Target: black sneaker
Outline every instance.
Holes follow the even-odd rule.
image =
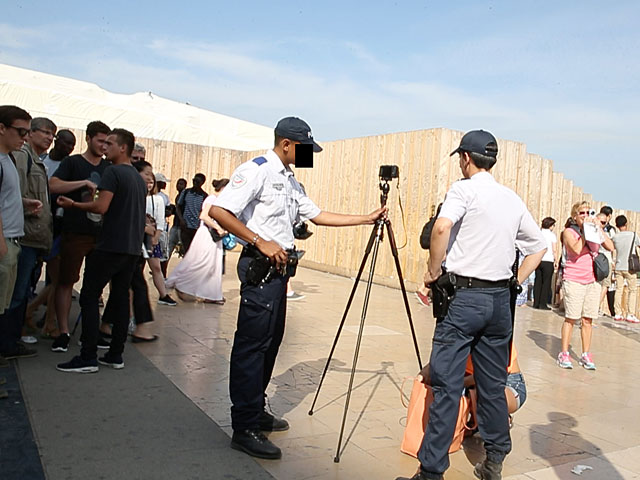
[[[124,362],[121,355],[112,355],[108,353],[103,356],[98,358],[98,363],[105,366],[108,366],[114,369],[124,369]]]
[[[98,339],[97,344],[97,348],[100,349],[104,349],[108,350],[110,347],[110,343],[101,336],[99,336]],[[82,341],[78,339],[78,346],[82,347]]]
[[[98,364],[96,359],[88,360],[83,359],[81,356],[74,356],[69,362],[61,363],[56,366],[57,370],[65,372],[88,373],[93,373],[98,372],[99,369]]]
[[[177,302],[173,299],[167,294],[167,295],[158,299],[158,304],[170,306],[176,306]]]
[[[51,348],[52,352],[68,352],[68,347],[70,340],[70,335],[67,333],[61,333],[54,341]]]
[[[242,451],[254,457],[266,459],[277,459],[281,458],[281,450],[268,439],[263,433],[258,430],[250,430],[234,431],[232,436],[231,447],[234,449]]]
[[[289,423],[284,419],[278,418],[267,412],[263,411],[259,420],[259,429],[262,431],[272,432],[275,431],[285,431],[289,429]]]
[[[37,356],[37,351],[33,349],[27,348],[24,344],[18,343],[16,347],[13,351],[7,352],[3,352],[2,355],[6,360],[21,358],[28,358]]]

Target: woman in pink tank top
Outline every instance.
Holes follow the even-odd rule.
[[[598,317],[598,313],[601,288],[595,277],[593,265],[593,259],[598,252],[600,243],[608,250],[614,250],[613,242],[602,230],[600,223],[596,221],[595,212],[591,210],[589,203],[583,201],[573,204],[571,212],[572,223],[562,232],[562,241],[566,250],[566,258],[563,273],[563,283],[562,287],[565,301],[565,319],[562,326],[561,335],[562,349],[557,358],[557,364],[562,368],[569,369],[573,368],[569,351],[569,345],[574,325],[578,319],[582,321],[581,331],[582,351],[579,364],[588,370],[595,370],[595,365],[590,349],[592,333],[592,319]],[[601,243],[586,242],[584,227],[586,223],[594,224],[599,232]]]

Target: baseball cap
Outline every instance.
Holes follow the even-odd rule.
[[[466,133],[461,140],[460,146],[451,153],[450,156],[460,152],[473,152],[495,158],[497,157],[498,151],[497,141],[492,134],[483,130],[474,130]]]
[[[312,135],[310,126],[306,122],[299,118],[295,117],[285,117],[279,121],[275,128],[275,134],[281,137],[296,141],[298,141],[303,144],[312,144],[314,153],[318,153],[322,151],[322,149],[314,140]]]
[[[169,183],[170,181],[171,180],[167,178],[161,173],[157,173],[154,175],[155,177],[156,182],[160,182]]]

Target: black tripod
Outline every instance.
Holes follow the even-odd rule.
[[[340,451],[354,378],[365,322],[379,246],[383,239],[384,227],[386,226],[390,245],[396,268],[415,349],[420,370],[422,367],[421,359],[402,274],[397,248],[390,220],[381,218],[376,221],[373,228],[367,244],[363,258],[350,295],[323,372],[309,414],[312,415],[321,388],[351,305],[368,257],[373,247],[373,254],[366,289],[353,360],[349,384],[346,397],[341,427],[336,454],[334,462],[338,463],[340,459]],[[380,184],[381,194],[380,199],[382,208],[386,205],[389,191],[389,179],[381,178]]]

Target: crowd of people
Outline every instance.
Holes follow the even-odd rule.
[[[100,365],[122,370],[125,341],[152,342],[159,338],[152,330],[153,314],[145,271],[148,267],[160,305],[174,307],[179,303],[168,293],[174,288],[180,300],[225,304],[222,288],[225,247],[232,248],[238,238],[243,245],[237,268],[241,284],[238,320],[231,353],[229,382],[233,434],[231,447],[267,460],[281,458],[281,451],[262,432],[288,430],[288,422],[266,411],[266,394],[284,332],[288,285],[302,253],[295,249],[294,225],[307,220],[327,227],[371,224],[386,219],[386,207],[361,216],[324,212],[312,202],[293,174],[298,144],[306,144],[319,153],[308,124],[297,117],[286,117],[276,124],[273,149],[239,166],[230,177],[212,181],[213,195],[205,192],[206,175],[196,172],[190,188],[186,179],[177,180],[174,204],[163,191],[170,180],[155,170],[132,132],[94,120],[86,127],[86,150],[73,155],[77,139],[70,130],[61,130],[48,118],[34,118],[17,106],[0,106],[0,313],[0,362],[37,355],[28,345],[42,338],[50,339],[52,352],[67,352],[70,347],[70,313],[75,286],[84,267],[80,296],[80,354],[56,366],[62,372],[96,373]],[[468,182],[456,182],[431,220],[422,246],[430,250],[424,286],[417,294],[422,304],[429,304],[435,282],[447,271],[455,292],[436,324],[429,368],[421,373],[437,392],[418,458],[422,464],[414,479],[439,479],[448,466],[447,452],[462,387],[478,388],[478,424],[488,455],[476,468],[478,478],[499,479],[503,461],[511,448],[508,416],[523,405],[527,393],[512,337],[511,310],[514,282],[522,286],[535,271],[532,308],[548,311],[555,298],[564,310],[558,366],[572,369],[569,346],[574,325],[580,324],[582,351],[578,361],[587,371],[596,369],[591,347],[593,320],[598,318],[615,285],[612,316],[616,322],[640,323],[635,315],[637,278],[629,260],[640,242],[624,215],[616,216],[614,228],[610,223],[614,211],[606,205],[597,216],[588,202],[575,203],[557,242],[555,218],[545,217],[539,229],[521,199],[496,182],[490,172],[497,159],[497,142],[491,133],[480,130],[467,133],[453,154],[459,154],[460,168]],[[169,260],[176,249],[185,257],[167,276]],[[41,323],[34,318],[38,308],[47,305]],[[495,235],[485,238],[479,233],[490,226]],[[46,284],[35,294],[43,272]]]
[[[149,266],[159,305],[176,306],[177,302],[167,293],[174,283],[164,281],[169,260],[176,247],[182,255],[189,252],[194,221],[201,223],[205,232],[213,229],[222,230],[216,222],[199,214],[203,202],[193,192],[203,193],[204,174],[196,173],[192,189],[186,189],[186,179],[179,179],[177,183],[179,194],[174,205],[163,191],[169,180],[146,161],[146,150],[128,130],[111,128],[101,121],[90,122],[86,128],[86,150],[72,155],[76,145],[75,135],[69,130],[58,130],[54,122],[44,117],[34,118],[20,107],[7,105],[0,107],[0,223],[3,233],[0,252],[0,364],[10,359],[33,357],[38,351],[28,346],[43,339],[52,340],[51,351],[64,353],[69,350],[72,325],[82,322],[81,355],[57,366],[61,371],[96,372],[98,363],[122,369],[122,353],[128,333],[132,342],[153,342],[159,337],[152,330],[153,315],[144,268]],[[222,257],[216,255],[209,258],[198,282],[202,289],[186,300],[222,302]],[[69,319],[75,285],[85,264],[79,301],[81,312],[77,319]],[[223,240],[207,237],[216,252],[222,249]],[[42,305],[47,305],[43,319],[37,319],[36,314]],[[37,291],[39,279],[44,272],[45,285]],[[175,216],[172,231],[167,228],[170,217]],[[97,349],[105,349],[105,355],[97,359]],[[229,180],[214,180],[214,187]],[[195,254],[207,252],[208,245]],[[108,297],[102,295],[108,284]]]

